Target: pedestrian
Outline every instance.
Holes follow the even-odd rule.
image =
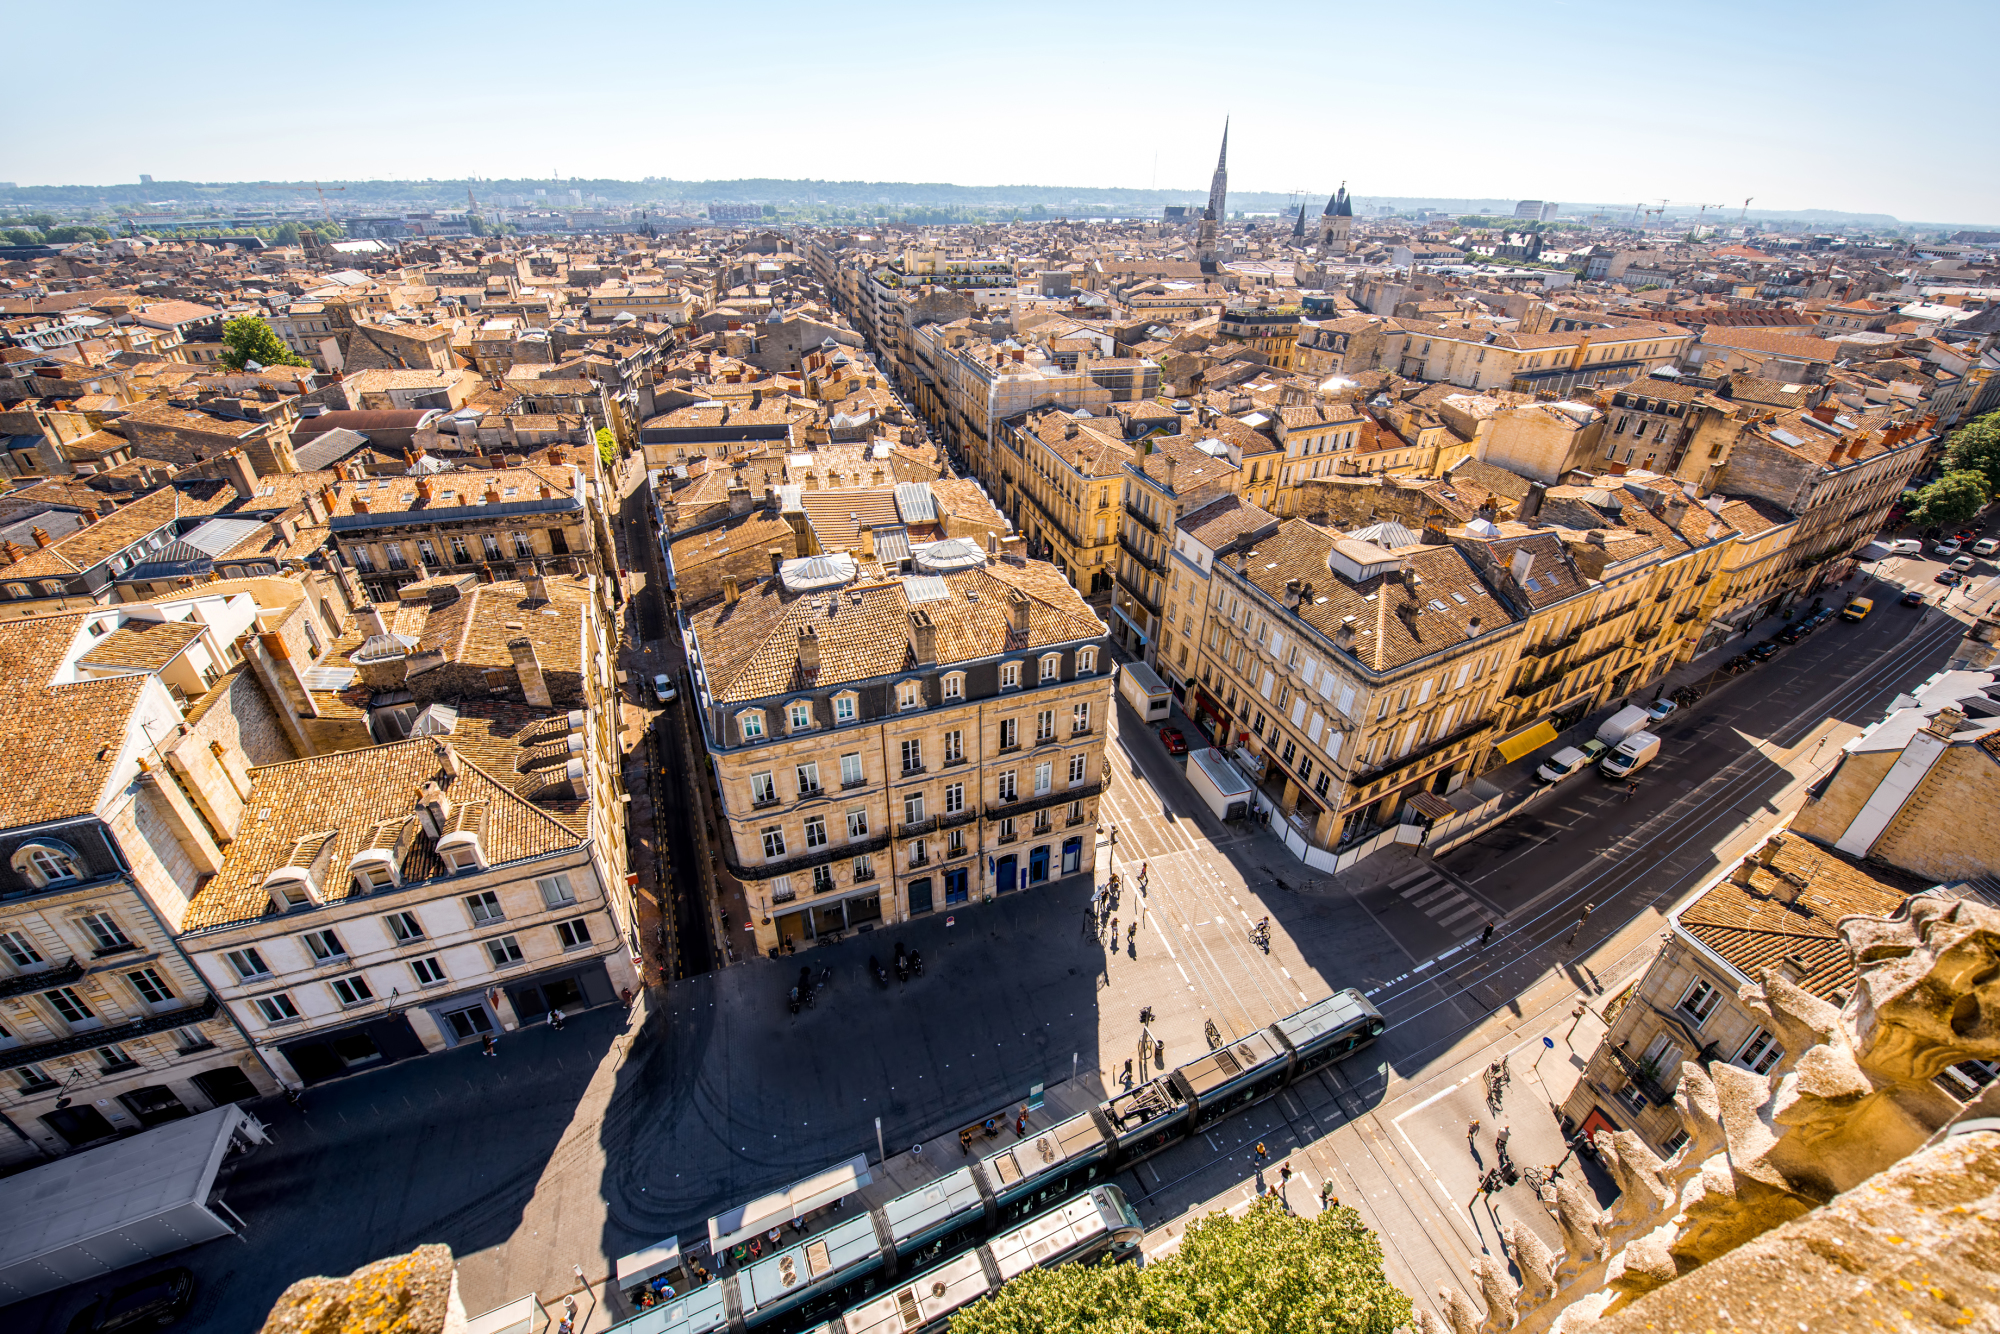
[[[1479,943],[1482,948],[1489,945],[1495,933],[1495,923],[1489,920],[1485,925],[1482,931]]]
[[[1265,1143],[1261,1141],[1255,1145],[1255,1153],[1257,1161],[1261,1164],[1262,1162],[1267,1161],[1269,1156]]]
[[[1017,1136],[1024,1135],[1029,1112],[1028,1106],[1024,1103],[1018,1109],[1015,1128]]]
[[[1334,1193],[1333,1183],[1329,1180],[1321,1186],[1320,1195],[1322,1210],[1339,1207],[1339,1199]]]
[[[1110,927],[1111,938],[1115,942],[1118,936],[1118,918],[1114,915],[1111,920]]]
[[[482,1036],[482,1055],[490,1057],[496,1055],[496,1043],[494,1037],[489,1033]]]
[[[1293,1174],[1288,1161],[1281,1165],[1280,1172],[1281,1186],[1288,1186],[1290,1180]]]
[[[564,1015],[560,1007],[551,1008],[548,1021],[551,1028],[560,1031],[564,1025]]]
[[[1508,1125],[1503,1124],[1496,1135],[1496,1149],[1503,1159],[1506,1154],[1506,1147],[1512,1131]]]
[[[1129,925],[1127,929],[1127,942],[1129,946],[1135,943],[1137,926],[1136,922]]]
[[[1481,1123],[1478,1118],[1472,1118],[1469,1123],[1466,1133],[1469,1149],[1476,1152],[1476,1136],[1480,1128]]]
[[[1139,877],[1140,882],[1143,884],[1148,880],[1149,863],[1143,861]]]

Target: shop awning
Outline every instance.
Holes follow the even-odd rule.
[[[1504,761],[1511,763],[1539,748],[1557,740],[1558,734],[1550,722],[1544,722],[1499,742],[1497,747]]]
[[[717,1253],[734,1244],[797,1218],[809,1211],[850,1195],[873,1182],[865,1155],[857,1155],[846,1163],[708,1220],[711,1250]]]
[[[1448,818],[1458,813],[1456,808],[1442,798],[1428,791],[1421,791],[1409,797],[1406,803],[1406,807],[1415,811],[1420,815],[1433,820]]]
[[[621,1258],[617,1264],[617,1279],[621,1287],[635,1286],[680,1267],[681,1255],[677,1238],[669,1238],[654,1245]]]

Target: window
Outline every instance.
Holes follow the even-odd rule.
[[[1043,657],[1040,661],[1039,681],[1044,682],[1052,681],[1059,678],[1060,659],[1058,655],[1050,654]]]
[[[410,967],[419,987],[439,985],[446,981],[446,975],[438,959],[434,956],[412,961]]]
[[[576,901],[571,887],[566,875],[557,874],[550,876],[537,878],[536,883],[545,907],[552,909],[572,904]]]
[[[924,817],[924,796],[919,793],[908,796],[904,799],[905,815],[905,823],[912,824],[922,821]]]
[[[1688,990],[1679,1003],[1679,1008],[1700,1023],[1712,1013],[1720,999],[1720,993],[1706,981],[1697,981]]]
[[[270,970],[254,947],[227,952],[224,957],[238,976],[239,980],[250,981],[271,975]]]
[[[1019,684],[1019,664],[1011,662],[1002,664],[1000,679],[1000,688],[1004,690],[1018,688]]]
[[[816,816],[805,820],[805,844],[808,849],[823,847],[828,841],[826,822],[823,816]]]
[[[172,1030],[178,1054],[188,1054],[212,1048],[215,1044],[201,1030],[198,1026],[183,1026]]]
[[[1758,1074],[1768,1073],[1784,1056],[1783,1049],[1776,1044],[1774,1036],[1762,1028],[1758,1028],[1743,1045],[1734,1059],[1735,1063]]]
[[[821,794],[822,790],[817,763],[808,762],[795,767],[795,776],[799,797],[803,799]]]
[[[403,944],[422,939],[424,935],[421,925],[412,912],[404,911],[391,914],[384,919],[394,941],[399,944]]]
[[[136,1067],[137,1063],[122,1046],[116,1044],[97,1048],[96,1053],[102,1071],[106,1073]]]
[[[85,929],[91,935],[96,950],[103,952],[129,947],[131,943],[109,913],[85,914],[80,920]]]
[[[867,838],[868,833],[868,821],[866,809],[856,808],[845,813],[849,840],[856,841]]]
[[[1038,744],[1053,739],[1055,728],[1055,714],[1053,710],[1041,710],[1037,716],[1036,740]]]
[[[765,735],[762,711],[747,711],[739,715],[740,732],[746,741],[760,739]]]
[[[923,767],[921,757],[921,740],[912,738],[901,742],[902,771],[908,773],[920,771]]]
[[[482,547],[485,558],[489,561],[498,561],[502,559],[502,550],[497,536],[489,533],[482,535]]]
[[[556,930],[561,947],[566,951],[587,946],[591,942],[587,919],[577,918],[557,925]]]
[[[503,920],[505,915],[496,892],[488,891],[479,894],[468,896],[465,901],[470,911],[475,926]]]
[[[1052,791],[1052,774],[1053,766],[1051,762],[1045,761],[1035,765],[1034,793],[1039,796]]]
[[[324,963],[346,957],[346,951],[332,930],[321,930],[306,933],[303,940],[316,962]]]
[[[1091,728],[1091,705],[1087,702],[1074,704],[1072,714],[1072,735],[1080,735],[1088,733]]]
[[[1086,648],[1078,651],[1076,663],[1076,671],[1078,675],[1086,675],[1094,673],[1095,665],[1095,650],[1091,648]]]
[[[998,796],[1000,801],[1013,801],[1016,797],[1016,771],[1009,770],[1001,773],[998,777]]]
[[[1073,785],[1084,782],[1087,770],[1087,754],[1079,753],[1070,757],[1068,775],[1068,782]]]
[[[258,998],[253,1001],[253,1006],[267,1024],[276,1025],[298,1020],[301,1016],[287,994],[280,993],[272,996]]]
[[[773,773],[767,772],[754,773],[751,777],[751,786],[753,805],[763,805],[773,803],[777,800]]]
[[[46,962],[24,933],[17,931],[0,932],[0,950],[16,968],[27,969]]]
[[[529,533],[517,532],[512,535],[515,555],[517,559],[532,559],[534,551]]]
[[[763,829],[761,835],[763,851],[766,860],[784,856],[786,846],[782,828],[774,826]]]
[[[866,781],[860,754],[854,753],[840,756],[842,787],[860,786]]]
[[[964,675],[959,673],[948,674],[943,678],[942,697],[948,700],[958,700],[963,698],[963,689]]]
[[[46,1000],[62,1019],[72,1024],[86,1021],[95,1017],[93,1012],[77,992],[71,987],[60,987],[44,993]]]
[[[861,883],[872,879],[874,875],[871,855],[857,855],[853,860],[852,869],[852,880],[856,883]]]
[[[844,695],[834,698],[834,715],[836,723],[844,723],[853,721],[857,715],[857,704],[856,697],[851,695]]]
[[[174,999],[173,991],[155,968],[143,968],[127,975],[134,989],[147,1004],[158,1005],[166,1003]]]
[[[368,982],[359,974],[332,981],[331,987],[339,1003],[344,1006],[352,1006],[366,1003],[374,998]]]
[[[811,706],[809,702],[800,701],[792,703],[789,707],[789,726],[794,731],[812,728],[813,724]]]
[[[31,843],[20,849],[12,860],[13,868],[39,886],[79,880],[84,878],[72,852],[65,846],[49,843]]]
[[[417,544],[421,561],[427,566],[436,566],[438,563],[433,545],[428,539],[419,539]]]
[[[452,537],[450,541],[454,562],[461,565],[472,563],[471,557],[465,542],[462,537]]]
[[[898,707],[904,711],[923,707],[922,683],[917,681],[905,681],[898,686]]]
[[[818,894],[832,892],[836,887],[832,869],[830,865],[821,865],[813,869],[813,893]]]
[[[960,813],[964,808],[964,783],[954,783],[946,786],[944,794],[944,811],[947,815]]]
[[[999,734],[999,745],[1002,750],[1011,749],[1018,745],[1017,720],[1009,718],[1001,720]]]
[[[964,758],[963,749],[963,731],[954,730],[945,733],[943,738],[944,750],[944,762],[949,765],[962,762]]]
[[[484,942],[494,968],[504,968],[523,961],[523,954],[516,936],[509,935]]]

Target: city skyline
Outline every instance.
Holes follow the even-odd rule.
[[[1359,195],[1624,201],[1697,200],[1727,208],[1820,209],[1966,224],[2000,216],[2000,185],[1967,167],[1956,142],[1895,133],[1857,97],[1817,101],[1810,134],[1800,134],[1796,87],[1843,85],[1878,76],[1865,17],[1856,5],[1815,9],[1812,21],[1702,3],[1669,30],[1646,33],[1642,54],[1614,31],[1527,31],[1498,26],[1467,5],[1446,5],[1428,36],[1452,41],[1437,77],[1398,59],[1414,36],[1388,17],[1348,6],[1277,5],[1255,26],[1209,33],[1206,11],[1183,5],[1046,11],[1048,20],[995,32],[981,17],[880,3],[831,25],[801,5],[775,5],[751,34],[710,10],[613,6],[602,20],[623,35],[615,49],[519,79],[413,77],[403,60],[344,61],[337,96],[259,101],[234,80],[195,79],[177,97],[170,136],[137,131],[123,104],[23,108],[7,176],[23,186],[162,180],[459,178],[547,172],[548,177],[726,179],[754,176],[867,180],[1093,181],[1083,189],[1196,189],[1209,172],[1224,116],[1233,117],[1231,184],[1240,191],[1324,190],[1344,178]],[[253,69],[277,51],[301,52],[287,78],[315,82],[313,50],[338,54],[339,42],[290,14],[254,28],[161,24],[157,11],[119,3],[77,19],[30,16],[23,36],[55,45],[82,39],[109,71]],[[459,70],[511,68],[535,49],[540,11],[504,3],[469,25],[458,6],[413,12],[364,3],[356,13],[394,18],[393,49],[451,51]],[[1079,68],[1113,70],[1184,31],[1198,32],[1212,80],[1158,89],[1140,114],[1118,78],[1077,79]],[[579,136],[569,117],[546,114],[574,87],[595,129]],[[1719,58],[1705,13],[1726,24],[1730,53],[1758,52],[1754,66]],[[1479,62],[1470,72],[1449,67],[1456,44],[1475,35]],[[1287,52],[1332,51],[1322,66],[1282,66]],[[1669,93],[1646,91],[1657,70],[1673,70]],[[451,124],[500,126],[502,133],[449,134]],[[1994,18],[1972,15],[1974,43]]]

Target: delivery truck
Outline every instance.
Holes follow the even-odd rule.
[[[1600,726],[1595,737],[1608,746],[1615,747],[1628,737],[1644,728],[1650,719],[1648,711],[1643,707],[1632,705],[1621,709],[1615,713]]]
[[[1123,664],[1120,669],[1120,693],[1142,721],[1151,724],[1165,721],[1170,714],[1171,696],[1168,688],[1154,671],[1141,661]]]
[[[1186,771],[1189,781],[1214,815],[1225,821],[1244,820],[1255,808],[1255,787],[1219,750],[1204,748],[1192,751]]]
[[[1600,762],[1600,771],[1605,778],[1615,780],[1627,779],[1654,759],[1660,750],[1661,740],[1657,734],[1638,730],[1620,741]]]

